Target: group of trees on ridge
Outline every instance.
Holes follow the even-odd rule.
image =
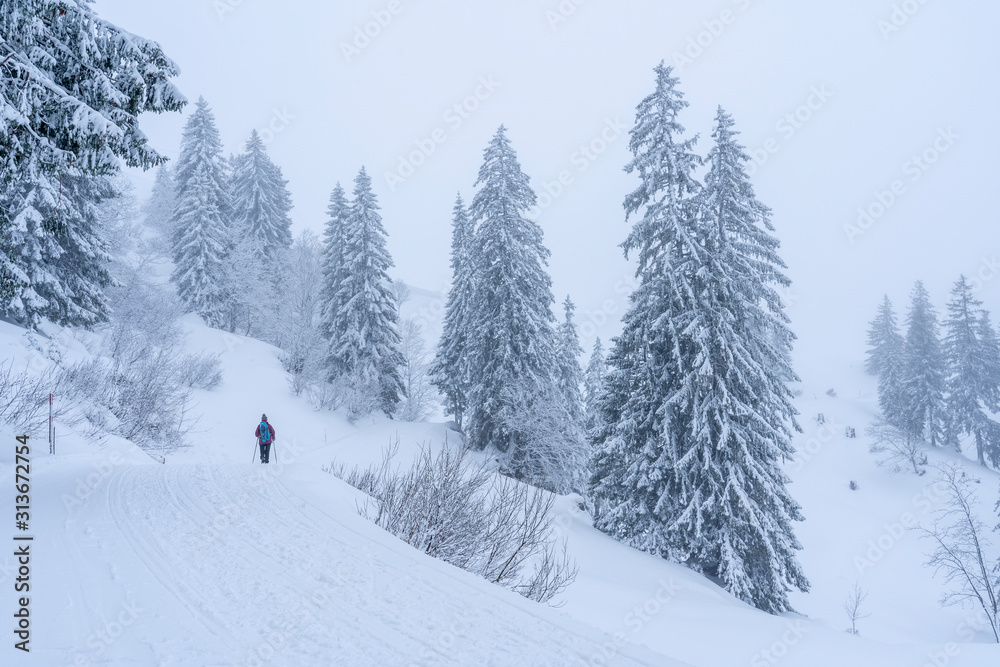
[[[794,554],[800,547],[791,525],[802,518],[779,464],[791,456],[795,414],[787,384],[795,379],[789,360],[792,338],[777,289],[787,285],[767,207],[756,199],[732,117],[719,108],[707,156],[699,156],[678,119],[686,104],[669,67],[655,67],[655,90],[638,105],[626,170],[641,182],[625,199],[626,218],[634,224],[621,248],[637,262],[638,286],[606,360],[599,341],[585,373],[579,363],[581,348],[568,297],[557,324],[542,229],[527,216],[537,200],[503,126],[487,145],[469,206],[459,196],[453,209],[452,280],[443,335],[427,373],[473,448],[494,453],[506,474],[554,491],[580,491],[590,499],[596,527],[628,544],[715,576],[735,596],[774,614],[789,609],[788,592],[809,587]],[[262,337],[278,344],[291,375],[355,417],[374,410],[414,417],[404,403],[412,393],[404,331],[399,314],[401,290],[387,277],[392,264],[372,182],[362,167],[349,196],[338,184],[332,192],[323,239],[290,234],[288,186],[258,135],[251,135],[242,154],[227,159],[208,104],[201,99],[186,123],[176,166],[160,170],[146,220],[164,231],[173,268],[171,280],[186,310],[200,314],[209,325]],[[2,139],[0,288],[3,316],[32,328],[46,319],[63,325],[93,327],[113,316],[104,290],[120,280],[110,272],[110,246],[101,237],[100,204],[116,196],[114,177],[124,164],[149,168],[164,162],[137,128],[139,113],[180,110],[186,102],[170,81],[178,70],[157,45],[100,20],[85,1],[60,3],[61,11],[46,15],[44,3],[17,0],[0,20],[5,51],[0,69]]]

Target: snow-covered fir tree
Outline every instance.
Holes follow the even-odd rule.
[[[355,179],[353,195],[344,223],[343,261],[346,269],[337,294],[339,327],[332,348],[337,368],[343,369],[339,378],[347,394],[346,401],[349,414],[356,418],[378,408],[391,417],[405,392],[401,376],[404,360],[401,354],[398,312],[387,272],[393,263],[386,246],[386,237],[376,197],[371,188],[371,179],[363,167]]]
[[[261,337],[267,337],[266,327],[274,326],[266,305],[272,300],[278,269],[291,243],[290,221],[291,199],[280,169],[269,158],[255,129],[244,152],[228,161],[231,168],[230,187],[232,209],[229,230],[229,251],[224,268],[223,287],[227,327],[231,331],[243,330]]]
[[[884,419],[890,424],[901,428],[904,423],[904,412],[902,402],[902,384],[904,340],[900,333],[891,302],[886,295],[878,309],[876,317],[870,325],[868,333],[868,357],[865,363],[866,370],[878,377],[878,400]]]
[[[633,157],[625,171],[639,175],[640,185],[625,198],[626,219],[640,215],[622,246],[627,256],[637,260],[636,276],[638,283],[623,319],[623,330],[610,351],[604,392],[600,400],[602,419],[593,438],[590,493],[597,528],[643,551],[684,561],[687,554],[676,548],[671,536],[678,503],[684,492],[674,468],[683,449],[690,418],[674,398],[679,395],[677,356],[693,299],[692,279],[697,269],[695,258],[702,251],[695,233],[695,210],[691,197],[701,189],[692,172],[702,161],[693,151],[695,139],[686,139],[677,115],[687,106],[671,68],[661,64],[655,68],[656,89],[638,105],[629,144]]]
[[[576,307],[568,295],[563,303],[564,311],[564,321],[557,327],[556,372],[557,385],[563,397],[569,415],[575,427],[582,429],[584,421],[584,405],[582,393],[583,373],[579,360],[583,353],[578,334],[573,318]]]
[[[43,318],[62,325],[88,327],[106,320],[110,311],[104,291],[113,281],[109,272],[111,259],[105,240],[101,234],[101,206],[119,195],[109,177],[62,176],[57,200],[46,200],[43,188],[35,188],[14,220],[10,235],[6,238],[9,256],[13,258],[27,277],[26,287],[21,293],[16,314],[18,321],[34,326]]]
[[[142,207],[143,223],[146,227],[159,232],[169,238],[171,231],[172,218],[176,204],[176,185],[174,181],[172,169],[166,162],[157,167],[153,188],[149,198]]]
[[[291,197],[280,168],[272,162],[258,133],[255,129],[246,144],[245,151],[234,160],[231,179],[232,207],[232,224],[239,234],[251,238],[257,251],[264,254],[267,259],[274,259],[280,251],[289,248],[292,242],[290,212],[292,208]]]
[[[451,256],[452,281],[447,300],[442,334],[430,371],[432,382],[443,397],[445,413],[454,417],[460,431],[463,427],[464,417],[467,406],[469,387],[471,381],[469,359],[471,329],[474,323],[471,310],[475,291],[476,266],[474,242],[475,230],[460,193],[454,205]]]
[[[107,194],[107,183],[98,179],[115,175],[123,164],[147,169],[163,160],[137,126],[140,113],[180,110],[186,101],[170,81],[179,71],[156,43],[126,32],[99,17],[86,0],[69,0],[55,4],[28,0],[9,0],[0,13],[0,161],[0,313],[32,327],[48,312],[65,323],[86,324],[103,319],[103,297],[99,296],[106,271],[103,246],[90,235],[90,206],[98,206]],[[52,236],[77,234],[76,238]]]
[[[963,275],[954,285],[947,307],[948,316],[944,324],[943,350],[947,369],[946,387],[947,391],[946,408],[948,431],[950,436],[970,435],[974,437],[979,462],[985,466],[990,420],[986,412],[996,412],[1000,406],[1000,356],[992,326],[982,309],[982,302],[973,296],[971,286]]]
[[[230,219],[231,206],[228,194],[226,164],[222,156],[222,145],[213,115],[204,99],[199,97],[195,111],[186,122],[182,137],[180,157],[175,168],[176,202],[173,218],[172,253],[175,266],[171,278],[186,309],[200,314],[211,326],[223,326],[226,322],[226,259],[231,249]]]
[[[322,243],[322,285],[320,291],[320,332],[327,344],[327,378],[332,381],[346,372],[334,350],[343,336],[343,320],[341,316],[342,305],[339,300],[341,293],[341,288],[347,273],[345,258],[346,233],[345,229],[349,206],[345,191],[338,181],[331,193],[329,201]]]
[[[691,322],[687,328],[679,371],[686,412],[690,409],[689,438],[676,470],[687,487],[674,525],[690,556],[707,572],[720,578],[729,592],[765,611],[779,613],[789,609],[788,591],[808,590],[809,584],[794,553],[802,548],[794,534],[793,523],[802,520],[800,508],[788,492],[781,463],[793,457],[792,432],[798,428],[787,382],[798,380],[788,363],[793,339],[777,288],[789,287],[768,209],[757,200],[744,166],[751,160],[737,140],[732,118],[720,108],[717,114],[704,189],[698,196],[703,265],[692,281],[696,287]]]
[[[601,339],[597,337],[584,374],[584,385],[583,394],[585,421],[584,422],[585,432],[589,435],[593,434],[598,427],[601,417],[600,399],[604,389],[604,384],[607,371],[607,364]]]
[[[995,328],[992,323],[989,311],[984,310],[981,314],[977,332],[984,365],[983,375],[988,387],[992,388],[1000,385],[1000,339]],[[981,446],[981,451],[976,451],[980,463],[987,461],[996,469],[1000,470],[1000,424],[991,418],[986,420],[981,439],[976,443]],[[996,407],[990,407],[990,411],[996,411]],[[997,397],[990,396],[995,402]]]
[[[750,159],[736,140],[731,117],[719,108],[704,190],[699,190],[690,173],[696,161],[675,117],[684,104],[669,69],[659,66],[656,92],[640,104],[630,146],[635,157],[628,167],[639,172],[643,184],[625,201],[628,213],[644,212],[624,248],[638,251],[640,284],[634,294],[622,337],[617,338],[602,403],[606,424],[596,436],[593,485],[597,526],[634,546],[690,565],[720,579],[731,593],[767,612],[778,613],[789,609],[788,592],[809,587],[794,552],[801,548],[793,532],[793,522],[801,519],[800,508],[788,492],[780,463],[792,455],[791,437],[796,425],[787,382],[796,378],[788,362],[793,339],[777,289],[788,286],[767,208],[757,201],[744,166]]]
[[[551,280],[545,269],[550,252],[544,247],[541,228],[525,215],[537,202],[504,129],[500,127],[485,150],[470,211],[476,231],[476,275],[469,343],[472,382],[469,397],[467,433],[472,446],[477,449],[492,447],[503,453],[508,472],[517,477],[537,480],[546,478],[546,463],[533,445],[537,442],[526,430],[521,413],[526,406],[543,404],[542,398],[551,399],[555,392],[554,363],[556,348],[553,324]]]
[[[901,428],[913,437],[926,439],[933,446],[943,445],[945,374],[945,364],[939,336],[937,316],[923,283],[918,280],[911,293],[911,306],[906,319],[907,332],[904,344],[901,392]]]

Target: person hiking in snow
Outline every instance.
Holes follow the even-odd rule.
[[[269,457],[271,445],[275,439],[275,431],[272,425],[268,421],[266,414],[262,414],[261,421],[256,430],[255,433],[260,451],[260,457],[261,463],[265,464],[269,463]]]

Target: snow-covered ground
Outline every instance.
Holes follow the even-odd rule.
[[[191,316],[184,321],[192,351],[220,353],[225,380],[218,389],[196,393],[198,420],[189,448],[156,460],[117,437],[90,442],[60,426],[59,455],[49,456],[42,432],[32,440],[31,655],[15,651],[8,632],[0,663],[46,665],[753,665],[986,666],[1000,664],[1000,648],[975,627],[973,611],[938,606],[942,585],[923,564],[927,547],[914,532],[900,529],[910,515],[925,524],[939,502],[932,476],[895,475],[877,466],[867,447],[863,426],[874,416],[872,385],[857,363],[822,360],[803,370],[799,455],[787,468],[807,520],[796,528],[805,548],[800,556],[813,589],[792,599],[801,615],[771,616],[751,609],[694,572],[625,547],[596,531],[572,498],[559,498],[557,524],[581,570],[576,582],[560,597],[561,608],[537,604],[420,553],[356,515],[360,493],[321,470],[333,460],[364,465],[379,458],[383,448],[398,437],[403,458],[457,436],[441,424],[402,424],[379,417],[352,426],[335,413],[319,412],[292,395],[274,347],[209,329]],[[0,353],[20,367],[41,368],[47,363],[18,328],[0,323]],[[253,464],[253,428],[264,411],[277,428],[276,466]],[[859,638],[845,633],[844,598],[856,581],[870,591]],[[980,483],[984,519],[995,524],[993,509],[1000,477],[966,462]],[[13,614],[15,566],[11,548],[0,561],[3,613]],[[0,480],[13,484],[13,433],[0,428]],[[84,355],[84,348],[64,331],[57,340],[65,355]],[[3,490],[5,516],[13,522],[12,489]],[[858,438],[845,438],[846,426],[855,427]]]

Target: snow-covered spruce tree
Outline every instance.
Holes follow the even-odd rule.
[[[802,547],[793,533],[793,522],[802,520],[799,505],[790,496],[780,463],[793,457],[792,432],[798,428],[787,382],[797,379],[788,362],[793,339],[777,288],[789,286],[770,220],[770,210],[757,200],[744,166],[751,159],[737,141],[732,118],[720,108],[717,114],[704,189],[698,196],[702,266],[693,280],[696,295],[679,370],[685,412],[690,411],[689,440],[675,467],[686,488],[673,527],[690,556],[705,571],[720,578],[729,592],[763,610],[776,614],[789,609],[788,591],[810,588],[794,553]]]
[[[788,592],[809,587],[794,554],[799,546],[792,524],[801,518],[799,505],[790,497],[780,463],[792,455],[791,437],[796,425],[787,382],[796,377],[788,364],[792,339],[777,288],[788,285],[767,208],[757,201],[744,167],[749,158],[736,140],[730,116],[719,109],[705,188],[685,202],[683,190],[675,189],[673,211],[660,187],[680,181],[672,170],[680,161],[662,147],[675,145],[677,129],[660,120],[660,132],[638,133],[655,126],[658,109],[679,108],[675,82],[663,68],[655,104],[640,108],[631,146],[645,183],[627,203],[644,207],[647,213],[634,232],[639,250],[650,250],[647,265],[640,254],[640,283],[612,358],[617,366],[609,376],[604,401],[609,424],[600,435],[595,459],[598,525],[638,547],[690,565],[720,579],[729,592],[763,610],[776,614],[789,609]],[[636,313],[636,302],[657,305],[651,314]],[[638,384],[637,393],[619,398],[614,392]],[[646,530],[639,534],[625,522],[632,519]],[[601,473],[625,489],[609,489]],[[635,434],[640,434],[641,449],[633,450]],[[620,349],[626,339],[635,350]]]
[[[987,383],[994,386],[1000,385],[1000,340],[993,325],[988,311],[982,311],[980,319],[978,333],[980,347],[984,364],[983,376],[987,379]],[[982,430],[982,456],[979,462],[987,461],[996,469],[1000,470],[1000,425],[992,419],[987,419]],[[989,408],[995,411],[994,407]]]
[[[549,252],[543,245],[542,229],[525,215],[536,204],[536,199],[502,125],[486,147],[470,211],[476,230],[476,275],[469,344],[472,382],[469,397],[467,433],[472,447],[480,450],[491,446],[504,455],[508,474],[543,484],[546,477],[545,462],[530,448],[535,440],[518,425],[521,408],[532,405],[534,397],[551,397],[554,388],[556,343],[553,325],[551,280],[545,269]]]
[[[227,326],[229,331],[242,331],[263,338],[269,338],[269,330],[275,326],[268,305],[280,297],[274,294],[277,278],[276,271],[291,244],[290,219],[288,214],[292,207],[290,196],[280,170],[268,157],[255,129],[246,145],[245,152],[229,160],[232,171],[230,176],[232,205],[229,248],[224,270],[223,286]]]
[[[199,97],[195,111],[188,120],[183,131],[180,156],[175,168],[176,202],[173,216],[172,254],[175,266],[171,277],[186,308],[201,315],[212,326],[224,326],[226,319],[225,288],[226,260],[230,250],[230,223],[231,207],[227,189],[227,172],[220,139],[213,115],[204,99]]]
[[[153,188],[149,198],[142,208],[143,224],[147,227],[160,233],[169,238],[172,230],[171,223],[176,202],[176,188],[171,167],[165,163],[160,165],[156,172]]]
[[[291,197],[280,168],[272,162],[258,133],[255,129],[246,144],[245,152],[235,158],[231,180],[233,228],[239,230],[239,234],[251,238],[257,250],[270,260],[275,258],[279,252],[291,246],[292,240],[289,213],[292,208]]]
[[[876,317],[871,323],[868,334],[868,357],[865,364],[866,371],[878,376],[878,402],[884,418],[890,425],[900,427],[904,422],[904,411],[902,403],[902,384],[904,340],[899,330],[890,300],[886,295],[879,307]]]
[[[585,432],[589,435],[594,433],[601,419],[600,399],[604,389],[604,384],[607,371],[607,364],[601,340],[597,338],[594,345],[588,364],[584,373],[584,386],[583,395],[585,420],[584,421]]]
[[[596,527],[638,549],[684,562],[689,557],[683,545],[673,542],[672,525],[678,514],[678,503],[686,491],[677,474],[676,464],[684,449],[691,417],[683,412],[678,382],[682,335],[689,322],[694,295],[692,281],[702,249],[696,236],[694,207],[690,199],[700,188],[692,173],[702,160],[693,152],[695,139],[683,139],[684,129],[676,117],[687,105],[670,68],[661,64],[655,68],[656,88],[637,106],[636,123],[630,133],[629,147],[633,156],[625,171],[639,175],[641,183],[625,200],[626,218],[641,214],[623,245],[626,256],[637,259],[636,277],[639,284],[630,296],[630,305],[623,318],[623,332],[613,341],[601,404],[603,420],[593,439],[590,494]]]
[[[362,168],[356,178],[352,201],[345,220],[343,253],[345,272],[337,297],[340,310],[338,316],[342,323],[332,348],[337,368],[344,369],[339,379],[348,395],[345,400],[349,414],[355,419],[378,408],[391,417],[405,392],[400,374],[404,361],[400,351],[400,338],[397,309],[387,271],[394,265],[386,247],[386,234],[368,173]]]
[[[582,392],[583,380],[583,372],[579,360],[583,353],[573,316],[576,307],[568,295],[564,302],[564,321],[557,327],[556,374],[557,385],[564,399],[569,414],[576,427],[581,429],[584,421],[584,408]]]
[[[981,301],[974,298],[970,285],[962,275],[954,286],[947,306],[948,314],[943,342],[943,349],[947,370],[946,421],[949,435],[955,438],[958,449],[957,436],[970,434],[975,438],[978,461],[986,466],[985,452],[988,435],[988,418],[986,411],[996,412],[1000,407],[1000,356],[988,317],[984,320]],[[984,333],[987,339],[980,338]]]
[[[474,323],[471,310],[475,291],[476,266],[474,241],[475,229],[462,199],[458,194],[453,211],[453,228],[451,254],[452,282],[446,304],[442,335],[430,370],[432,381],[444,399],[445,413],[454,417],[458,430],[462,429],[467,405],[470,381],[469,357],[471,330]]]
[[[338,181],[331,193],[322,244],[322,285],[320,291],[320,332],[327,345],[327,379],[332,381],[340,377],[346,371],[340,364],[340,359],[334,352],[344,333],[341,315],[342,305],[339,300],[347,271],[345,260],[346,226],[349,204],[344,190]]]
[[[107,190],[102,182],[85,183],[82,178],[112,177],[123,165],[148,168],[162,161],[138,127],[138,116],[144,112],[178,111],[186,102],[170,81],[179,72],[157,44],[124,31],[98,17],[87,0],[9,0],[0,13],[0,313],[30,327],[36,325],[43,312],[69,314],[65,323],[88,323],[103,318],[92,297],[100,292],[105,250],[88,235],[88,224],[72,225],[69,219],[83,220],[89,215],[81,209],[86,196]],[[39,293],[32,281],[41,277],[48,282]],[[77,200],[73,211],[66,200],[67,188]],[[75,298],[79,288],[85,292],[77,302],[52,300]],[[79,231],[78,238],[51,239],[56,234],[71,235]],[[70,259],[93,266],[67,266]]]
[[[946,372],[944,358],[939,337],[937,316],[922,282],[917,281],[911,294],[911,306],[906,319],[907,332],[903,352],[903,367],[901,389],[901,401],[902,407],[901,428],[911,436],[928,440],[932,446],[942,446],[943,442],[945,376]]]
[[[33,326],[44,318],[62,325],[88,327],[107,320],[110,306],[104,290],[113,282],[109,271],[111,259],[107,245],[101,234],[101,206],[119,194],[109,177],[77,175],[62,177],[58,199],[46,200],[43,188],[34,188],[20,214],[15,217],[11,235],[7,238],[8,256],[14,259],[28,279],[27,287],[22,293],[16,319]]]

